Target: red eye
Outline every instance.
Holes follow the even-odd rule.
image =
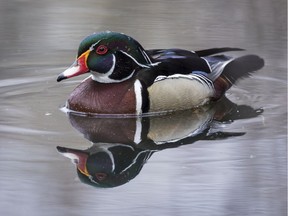
[[[97,54],[102,55],[106,54],[108,50],[108,49],[105,45],[101,45],[97,47],[96,52]]]

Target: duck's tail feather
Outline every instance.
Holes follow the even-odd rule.
[[[220,53],[231,51],[242,51],[245,49],[237,48],[224,47],[222,48],[214,48],[202,50],[195,51],[196,54],[200,57],[208,56]]]
[[[264,60],[258,56],[256,55],[246,55],[241,57],[240,57],[233,60],[227,64],[223,70],[223,71],[220,76],[224,78],[228,81],[233,85],[236,81],[242,78],[248,77],[254,72],[260,69],[264,66]]]
[[[241,57],[234,59],[227,64],[225,66],[221,74],[214,82],[214,86],[216,94],[215,95],[215,99],[219,99],[225,92],[227,90],[234,84],[239,80],[243,78],[248,77],[254,72],[260,69],[264,66],[264,60],[258,56],[256,55],[246,55]]]

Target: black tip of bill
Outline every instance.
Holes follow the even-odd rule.
[[[67,77],[62,74],[60,74],[57,79],[57,82],[59,82],[65,79],[67,79]]]
[[[63,147],[59,146],[55,147],[57,148],[58,152],[62,153],[66,153],[67,151],[67,149]]]

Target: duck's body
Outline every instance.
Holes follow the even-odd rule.
[[[132,114],[141,115],[141,113],[171,111],[189,109],[197,107],[218,99],[240,78],[248,76],[250,73],[263,67],[264,63],[262,59],[254,55],[248,55],[238,58],[234,58],[223,55],[214,55],[221,52],[241,50],[236,48],[222,48],[197,51],[196,52],[178,49],[170,49],[144,50],[140,44],[129,36],[114,32],[102,32],[97,34],[93,34],[84,39],[80,45],[77,59],[73,65],[58,76],[58,81],[85,73],[90,72],[92,75],[81,83],[72,93],[67,102],[67,108],[73,111],[79,112],[101,114]]]

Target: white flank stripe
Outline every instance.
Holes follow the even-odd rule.
[[[138,115],[142,114],[142,86],[140,81],[138,80],[136,80],[134,84],[134,89],[136,101],[136,114]]]

